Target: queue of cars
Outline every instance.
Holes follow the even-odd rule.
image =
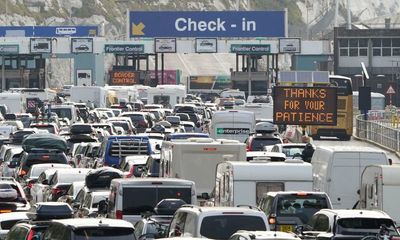
[[[256,119],[254,112],[234,109],[224,109],[213,103],[204,103],[196,96],[189,95],[174,102],[168,103],[153,101],[149,104],[124,103],[113,108],[104,107],[91,109],[83,103],[74,103],[51,105],[44,110],[43,115],[30,118],[31,123],[20,127],[17,114],[9,114],[3,125],[11,127],[0,149],[1,170],[0,189],[0,239],[109,239],[200,238],[241,240],[246,239],[359,239],[369,234],[399,235],[393,217],[381,211],[362,209],[350,210],[358,200],[363,170],[370,164],[388,165],[389,161],[383,151],[372,149],[342,149],[318,147],[308,143],[287,143],[280,132],[281,126],[275,126],[269,119]],[[352,175],[352,182],[346,182],[342,175],[345,171]],[[305,151],[310,146],[314,153],[310,159],[306,158]],[[374,190],[369,183],[364,192]],[[64,119],[71,116],[70,121]]]

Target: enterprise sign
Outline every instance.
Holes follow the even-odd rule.
[[[336,93],[337,89],[336,87],[294,87],[274,86],[274,102],[273,111],[274,109],[273,118],[275,124],[302,125],[337,125],[337,97]]]
[[[144,53],[144,45],[142,44],[105,44],[105,47],[104,52],[106,53],[110,53],[129,54],[133,54]]]

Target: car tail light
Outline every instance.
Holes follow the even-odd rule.
[[[29,232],[29,233],[26,239],[28,240],[32,240],[37,238],[34,238],[36,233],[35,231],[31,229]]]
[[[129,174],[126,175],[126,178],[131,178],[133,176],[135,167],[133,165],[130,169]]]
[[[276,215],[275,214],[271,214],[268,219],[268,223],[271,224],[276,224]]]
[[[147,128],[147,123],[144,121],[142,120],[138,122],[138,125],[141,127]]]
[[[121,210],[117,210],[116,213],[116,219],[123,219],[123,214]]]
[[[27,188],[30,188],[28,189],[32,188],[32,187],[34,183],[33,182],[29,182],[27,185]]]

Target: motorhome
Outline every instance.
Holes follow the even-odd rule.
[[[118,99],[118,103],[124,103],[133,102],[137,100],[138,98],[138,90],[131,86],[105,86],[105,89],[114,91],[116,94]]]
[[[10,92],[21,93],[25,99],[30,98],[36,98],[41,100],[42,101],[50,101],[54,100],[57,94],[54,90],[46,88],[47,89],[29,88],[10,88],[9,90]]]
[[[215,139],[228,139],[237,140],[243,143],[248,138],[249,134],[254,132],[256,123],[255,115],[253,112],[233,110],[227,111],[219,111],[215,112],[212,116],[212,120],[209,132],[211,137]]]
[[[196,182],[197,193],[203,195],[210,195],[214,188],[215,182],[215,171],[217,164],[226,160],[237,161],[246,161],[246,153],[245,144],[230,140],[214,140],[210,138],[189,138],[189,139],[178,141],[164,141],[162,144],[160,166],[160,176],[162,177],[187,179]]]
[[[264,194],[271,191],[312,191],[312,165],[297,159],[291,159],[286,161],[278,162],[260,161],[256,160],[247,162],[229,161],[219,163],[216,169],[215,178],[215,206],[230,206],[245,205],[256,206]]]
[[[85,103],[88,105],[94,104],[93,108],[103,108],[107,107],[107,90],[103,88],[105,87],[91,86],[72,86],[71,89],[70,97],[70,101],[78,103]]]
[[[381,210],[387,213],[398,223],[400,222],[400,209],[396,200],[400,191],[400,166],[382,165],[371,165],[366,167],[362,174],[361,179],[360,191],[358,208],[362,209],[375,210]]]
[[[333,208],[340,209],[351,209],[355,205],[359,198],[357,191],[360,189],[361,176],[366,166],[375,164],[382,165],[388,165],[389,163],[386,153],[382,150],[368,147],[357,147],[353,146],[349,147],[342,146],[332,147],[322,147],[318,146],[313,154],[311,161],[313,168],[313,190],[325,192],[330,196],[332,202]]]
[[[158,85],[157,87],[151,88],[148,89],[147,104],[161,104],[165,107],[169,108],[173,108],[176,104],[184,103],[184,100],[186,96],[186,90],[185,86],[181,85]]]
[[[253,112],[255,114],[255,118],[258,119],[272,119],[273,117],[273,104],[267,103],[249,103],[247,104],[234,106],[234,110],[238,110],[245,111]]]
[[[23,104],[25,101],[24,97],[22,93],[17,93],[4,92],[0,93],[0,102],[6,106],[7,106],[8,113],[21,113],[25,112],[25,109]]]

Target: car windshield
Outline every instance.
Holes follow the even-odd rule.
[[[173,198],[180,199],[191,205],[191,188],[171,188],[173,187],[165,188],[127,188],[129,187],[123,189],[123,199],[135,199],[135,201],[123,201],[123,214],[130,215],[139,215],[142,213],[149,211],[153,211],[154,207],[163,199]]]
[[[253,138],[251,142],[251,151],[263,151],[264,146],[269,146],[281,143],[281,140],[278,138]]]
[[[123,228],[119,227],[114,228],[106,227],[99,227],[95,228],[80,228],[74,231],[74,240],[100,240],[104,239],[104,240],[108,239],[119,240],[130,240],[135,239],[134,234],[134,230],[130,228]]]
[[[394,235],[398,236],[399,235],[396,229],[392,220],[391,219],[373,218],[342,218],[337,221],[338,226],[337,231],[338,234],[349,235],[359,235],[374,234],[378,233],[382,225],[389,229],[390,235]]]
[[[52,112],[56,113],[59,118],[66,118],[70,120],[72,120],[72,116],[71,109],[67,108],[63,109],[65,108],[52,108],[51,111]]]
[[[230,236],[239,230],[258,231],[256,230],[263,231],[267,230],[266,225],[262,218],[257,216],[230,215],[222,215],[218,216],[213,216],[205,217],[202,222],[201,226],[200,231],[201,236],[212,239],[229,239]]]
[[[300,154],[301,156],[303,149],[304,151],[304,147],[283,147],[282,150],[282,154],[283,152],[286,156],[287,157],[292,157],[297,154]]]
[[[318,194],[309,194],[305,195],[295,194],[287,195],[289,194],[283,194],[285,195],[280,195],[277,204],[277,217],[298,217],[304,224],[307,223],[314,214],[321,209],[329,208],[328,203],[326,196]]]

